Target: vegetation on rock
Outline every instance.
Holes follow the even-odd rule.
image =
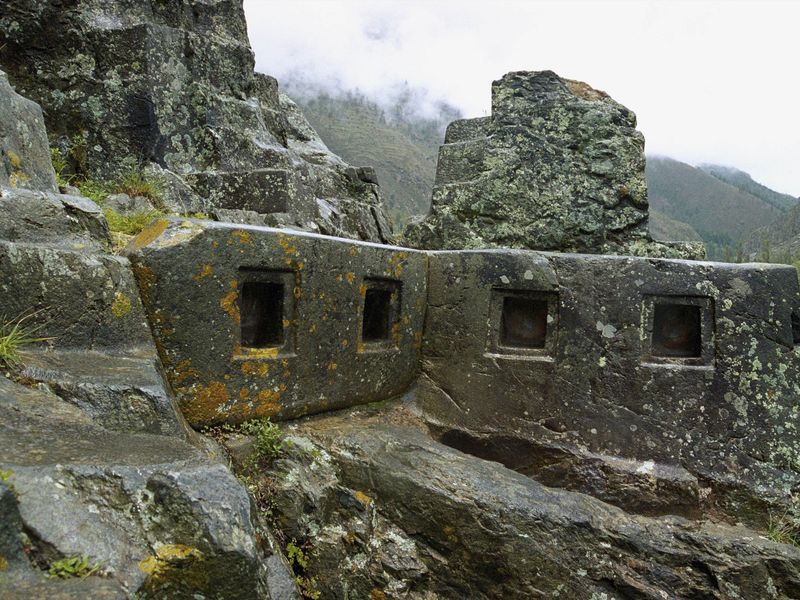
[[[25,346],[36,343],[46,341],[50,338],[35,335],[42,327],[42,325],[27,325],[26,321],[38,314],[35,312],[9,320],[0,319],[0,365],[11,367],[18,365],[21,360],[21,354]]]
[[[65,557],[50,564],[49,572],[50,577],[62,579],[75,578],[84,578],[96,574],[102,566],[98,563],[93,563],[86,554],[79,556]]]

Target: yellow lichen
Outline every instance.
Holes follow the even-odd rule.
[[[346,280],[347,278],[348,283],[352,285],[355,277],[355,274],[352,272],[347,272],[345,275]]]
[[[239,308],[237,301],[238,299],[238,292],[234,290],[223,296],[219,303],[221,307],[231,318],[238,326],[241,320]]]
[[[8,563],[4,556],[0,556],[0,571],[3,571],[7,569],[8,565]]]
[[[12,150],[8,150],[6,154],[7,154],[10,163],[12,167],[16,170],[20,169],[21,165],[21,160],[18,154]]]
[[[205,264],[197,274],[192,278],[196,281],[199,281],[205,278],[210,276],[212,273],[212,268],[210,264]]]
[[[186,359],[179,362],[172,371],[173,375],[173,383],[178,386],[182,385],[187,379],[199,378],[200,374],[198,370],[193,368],[190,359]]]
[[[279,347],[270,347],[268,348],[249,348],[243,349],[244,353],[251,357],[258,358],[277,358],[279,353]]]
[[[337,370],[338,366],[337,363],[333,362],[332,362],[328,364],[327,368],[330,372],[331,371]]]
[[[368,496],[368,495],[361,491],[356,491],[355,496],[356,500],[363,505],[368,505],[372,502],[372,498]]]
[[[131,312],[132,308],[131,298],[122,292],[118,291],[115,294],[115,298],[111,306],[111,311],[114,316],[119,318],[124,316]]]
[[[247,244],[251,243],[252,239],[250,232],[241,230],[237,230],[232,233],[238,240],[240,244]]]
[[[272,389],[267,389],[259,392],[258,397],[258,404],[255,409],[254,412],[256,416],[261,418],[270,417],[278,413],[281,407],[278,403],[278,400],[280,396],[280,391],[276,391]]]
[[[198,591],[203,590],[208,584],[208,574],[204,564],[204,554],[196,548],[180,544],[166,544],[157,549],[155,555],[147,557],[139,563],[139,569],[148,576],[144,588],[152,592],[158,590],[164,584],[177,584]]]
[[[217,408],[229,402],[230,398],[228,390],[224,383],[217,381],[213,381],[206,386],[198,385],[194,390],[193,394],[188,401],[182,402],[185,416],[190,423],[195,426],[200,426],[212,423],[218,419],[219,415]]]
[[[132,241],[130,245],[134,250],[138,250],[147,246],[157,239],[167,228],[169,225],[169,221],[165,219],[157,219],[148,226],[143,229]]]
[[[242,363],[241,370],[243,375],[264,377],[268,374],[269,366],[267,362],[257,362],[247,361]]]

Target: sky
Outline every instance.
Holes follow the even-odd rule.
[[[704,1],[502,0],[481,2],[465,0],[244,0],[251,43],[256,54],[256,69],[286,81],[299,75],[331,92],[357,89],[378,101],[387,101],[403,83],[426,91],[419,111],[424,114],[440,99],[458,107],[467,118],[490,114],[490,84],[508,71],[551,69],[563,77],[585,81],[635,111],[649,154],[665,155],[693,164],[708,162],[738,167],[771,188],[800,197],[800,1]]]

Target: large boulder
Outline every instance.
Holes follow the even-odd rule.
[[[644,138],[637,129],[633,112],[587,84],[562,78],[550,71],[508,73],[492,85],[492,116],[452,122],[440,151],[430,215],[408,227],[404,238],[413,247],[435,249],[502,247],[580,252],[689,257],[703,256],[702,245],[672,245],[652,242],[648,234],[648,206],[645,176]]]
[[[221,598],[266,597],[264,560],[272,551],[257,545],[249,497],[225,465],[180,439],[161,436],[112,432],[94,424],[86,414],[53,395],[0,379],[0,440],[3,449],[0,470],[8,475],[18,507],[15,512],[4,513],[0,528],[0,537],[11,550],[22,546],[24,557],[17,552],[13,559],[20,576],[0,584],[0,596],[13,598],[19,579],[27,582],[43,580],[42,571],[60,558],[87,555],[93,564],[99,565],[97,575],[133,593],[138,591],[147,597],[190,597],[195,594]]]
[[[800,552],[793,546],[776,543],[750,529],[670,516],[653,518],[634,515],[584,494],[550,488],[493,462],[478,459],[438,444],[413,425],[415,417],[402,409],[384,408],[319,418],[296,427],[287,442],[292,447],[276,467],[275,498],[279,524],[288,524],[287,534],[307,549],[308,564],[303,575],[325,591],[324,598],[518,598],[549,597],[582,599],[619,598],[706,598],[789,599],[800,595]]]
[[[0,187],[51,192],[57,192],[55,174],[50,159],[47,137],[44,130],[44,120],[41,109],[37,104],[17,94],[9,83],[6,74],[0,71]]]
[[[51,138],[59,147],[67,163],[67,171],[98,180],[109,180],[139,168],[162,187],[166,207],[175,212],[214,212],[217,208],[257,211],[261,221],[376,242],[386,241],[392,231],[383,216],[378,185],[330,152],[291,101],[280,94],[275,79],[255,72],[241,0],[121,1],[82,0],[66,3],[56,0],[8,0],[0,16],[0,63],[21,93],[41,104]]]

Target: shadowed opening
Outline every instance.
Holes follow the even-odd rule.
[[[284,285],[280,283],[268,282],[244,282],[242,288],[240,305],[241,327],[241,346],[256,348],[279,346],[284,343],[283,311],[284,297]]]
[[[794,310],[791,314],[791,318],[792,336],[794,345],[800,345],[800,316]]]
[[[508,296],[503,299],[500,334],[500,344],[504,346],[532,348],[544,348],[547,334],[547,325],[548,305],[547,300]]]
[[[390,336],[391,304],[391,291],[386,289],[368,288],[365,293],[362,329],[362,340],[366,342],[372,341],[387,340]]]
[[[702,340],[701,335],[701,307],[695,305],[656,303],[654,309],[652,344],[652,352],[653,356],[676,357],[701,357]]]

